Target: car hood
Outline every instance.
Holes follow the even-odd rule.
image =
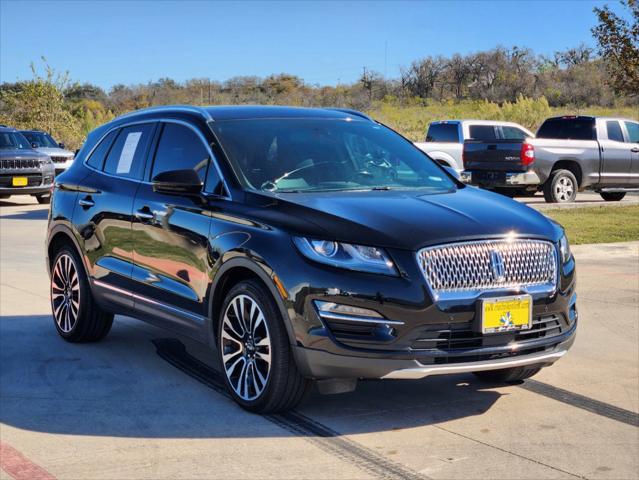
[[[49,158],[49,156],[43,153],[36,150],[28,149],[0,149],[0,159],[39,159],[41,160]]]
[[[64,149],[51,147],[39,147],[38,146],[37,151],[50,155],[70,157],[74,156],[73,152]]]
[[[429,245],[485,238],[499,238],[508,235],[557,241],[562,233],[560,228],[540,213],[520,203],[498,194],[471,187],[464,187],[450,193],[430,194],[419,191],[391,191],[255,194],[255,201],[259,198],[270,211],[267,216],[272,220],[279,219],[283,224],[285,217],[291,216],[296,219],[292,224],[293,233],[347,242],[391,248],[415,250]]]

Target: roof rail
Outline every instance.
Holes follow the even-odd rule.
[[[144,108],[130,112],[124,114],[116,118],[118,119],[125,118],[142,113],[152,112],[173,111],[178,111],[195,113],[199,114],[204,117],[206,121],[214,120],[209,113],[205,108],[196,106],[184,105],[167,105],[165,106],[156,106]]]
[[[337,111],[353,115],[365,119],[369,121],[374,122],[372,118],[365,114],[359,111],[352,109],[340,108],[329,107],[324,109],[330,110]]]

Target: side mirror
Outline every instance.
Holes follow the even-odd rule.
[[[442,165],[445,170],[452,176],[459,181],[462,181],[460,173],[455,169],[451,167],[446,165]]]
[[[59,148],[64,149],[65,149],[65,144],[62,142],[60,142],[59,144],[58,142]]]
[[[32,148],[35,149],[39,148],[40,146],[40,144],[36,142],[32,142],[31,145]]]
[[[174,170],[161,173],[155,176],[152,180],[152,186],[154,192],[178,195],[194,195],[199,194],[202,190],[203,184],[196,172],[192,169],[185,169],[181,170]]]

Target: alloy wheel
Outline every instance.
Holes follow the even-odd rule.
[[[242,400],[249,401],[254,400],[262,394],[268,382],[271,366],[271,344],[268,326],[261,308],[249,295],[241,294],[236,296],[230,301],[224,314],[221,335],[221,351],[223,364],[226,376],[234,391]]]
[[[561,201],[566,201],[571,198],[574,191],[574,187],[573,183],[570,178],[565,177],[561,177],[557,182],[555,187],[556,197]]]
[[[55,264],[51,278],[51,298],[53,314],[58,327],[63,333],[69,333],[76,325],[79,313],[80,301],[80,284],[76,265],[69,254],[64,254],[59,256]]]

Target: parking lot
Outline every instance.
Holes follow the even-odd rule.
[[[572,247],[578,262],[579,330],[574,348],[557,364],[517,387],[479,384],[471,374],[429,378],[419,381],[361,381],[357,392],[338,396],[321,396],[316,393],[295,413],[262,417],[244,412],[222,393],[211,353],[192,342],[126,317],[117,317],[111,334],[100,344],[71,345],[58,338],[50,314],[44,252],[47,209],[30,198],[14,197],[0,203],[0,378],[1,478],[317,478],[412,478],[416,479],[485,478],[638,478],[639,462],[639,242]],[[599,200],[593,193],[579,196],[583,202]],[[637,196],[629,196],[624,202],[637,202]]]

